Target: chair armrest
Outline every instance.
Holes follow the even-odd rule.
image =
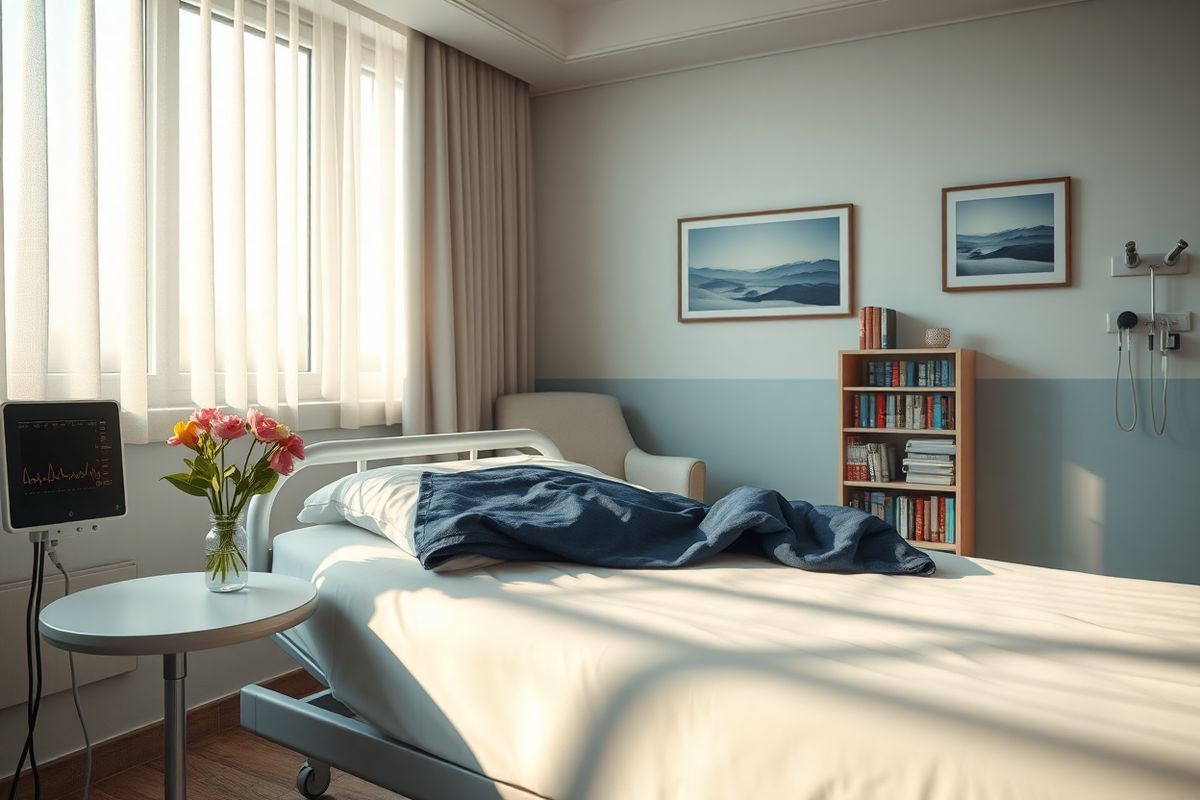
[[[625,477],[631,483],[659,492],[670,492],[703,501],[705,488],[706,467],[704,462],[694,458],[651,455],[638,448],[633,448],[627,454],[625,460]]]

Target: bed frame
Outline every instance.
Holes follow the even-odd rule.
[[[329,788],[332,766],[413,800],[536,800],[542,796],[488,777],[386,736],[335,699],[329,689],[297,700],[257,685],[248,685],[240,693],[242,728],[306,755],[307,761],[300,767],[295,784],[303,798],[319,798]],[[406,436],[320,442],[307,446],[305,460],[297,463],[297,471],[313,466],[353,463],[359,473],[368,468],[369,462],[394,459],[417,459],[463,453],[476,460],[481,452],[531,448],[544,456],[561,459],[563,454],[547,437],[531,429]],[[249,564],[252,571],[270,571],[272,558],[269,523],[272,506],[287,478],[281,478],[271,492],[251,499],[247,516]],[[273,640],[307,671],[328,688],[328,682],[320,668],[278,633]]]

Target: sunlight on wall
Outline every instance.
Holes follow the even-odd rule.
[[[1105,516],[1104,507],[1105,481],[1097,474],[1066,460],[1063,465],[1063,518],[1062,523],[1064,564],[1069,568],[1102,573],[1104,565]]]

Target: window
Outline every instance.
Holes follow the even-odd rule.
[[[395,419],[400,388],[400,302],[403,36],[327,1],[296,8],[277,0],[275,20],[267,21],[265,3],[227,0],[146,0],[140,9],[136,2],[70,3],[53,0],[1,0],[3,87],[3,279],[9,398],[116,397],[145,430],[151,410],[209,402],[297,407],[302,400],[334,400],[343,426]],[[376,72],[394,82],[382,90]]]
[[[265,119],[254,112],[266,103],[263,29],[247,24],[241,44],[245,66],[244,143],[234,123],[236,111],[232,69],[235,44],[232,19],[214,11],[211,28],[213,197],[228,198],[234,192],[230,167],[238,149],[245,148],[245,277],[248,286],[262,285],[266,258],[267,190],[255,171],[265,157]],[[186,287],[189,276],[195,274],[202,232],[194,225],[200,178],[190,155],[200,147],[199,98],[186,87],[200,86],[200,14],[197,6],[184,2],[179,17],[179,111],[180,249],[178,286]],[[282,222],[289,214],[296,217],[296,238],[308,244],[311,159],[309,129],[311,102],[311,48],[301,45],[298,66],[296,151],[295,183],[301,202],[277,189],[275,220]],[[295,266],[298,295],[306,300],[280,310],[275,323],[279,345],[278,359],[283,361],[284,326],[291,324],[298,333],[301,371],[309,372],[312,366],[311,261],[308,246],[297,248]],[[277,36],[275,66],[277,81],[275,96],[277,174],[283,176],[291,132],[282,124],[290,115],[285,79],[290,69],[289,42]],[[215,209],[213,236],[215,284],[219,287],[232,281],[231,266],[235,259],[235,224],[231,206]],[[186,290],[179,292],[179,362],[182,373],[190,371],[191,306]],[[223,372],[225,347],[216,348],[217,370]],[[253,347],[248,355],[250,370],[257,370]]]

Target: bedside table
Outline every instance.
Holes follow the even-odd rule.
[[[197,572],[140,578],[82,590],[51,603],[40,613],[39,630],[47,642],[61,649],[88,654],[111,655],[162,655],[164,684],[165,796],[168,800],[186,799],[186,717],[185,686],[187,653],[245,642],[291,628],[311,616],[316,607],[316,588],[309,582],[291,576],[251,572],[246,589],[221,595],[207,590],[204,573]]]

